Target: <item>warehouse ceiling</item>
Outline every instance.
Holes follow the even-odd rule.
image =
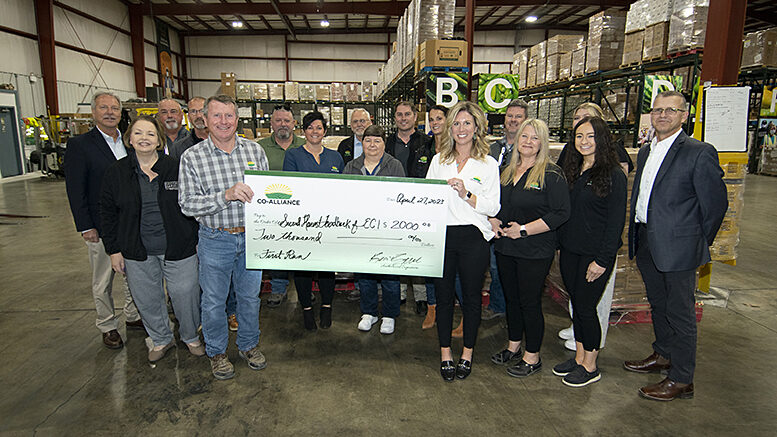
[[[353,33],[378,33],[395,31],[399,20],[409,2],[392,0],[120,0],[127,4],[140,4],[144,14],[157,17],[184,35],[262,34],[289,35],[295,38],[297,34]],[[589,17],[610,6],[627,11],[633,0],[550,0],[542,1],[520,0],[475,0],[475,30],[510,30],[521,28],[576,30],[586,31]],[[745,31],[752,31],[777,25],[777,3],[773,0],[748,0]],[[466,11],[465,0],[456,0],[455,30],[463,29]],[[537,22],[529,23],[525,21],[528,16],[537,16]],[[238,29],[233,27],[233,22],[241,23],[242,27]],[[321,26],[323,21],[328,21],[328,27]]]

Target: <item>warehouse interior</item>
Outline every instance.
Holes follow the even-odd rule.
[[[777,87],[777,5],[768,0],[428,0],[5,0],[0,22],[0,108],[9,107],[12,127],[19,126],[10,150],[0,150],[0,351],[0,434],[138,434],[231,433],[240,435],[509,434],[566,435],[773,435],[777,422],[776,384],[768,376],[769,363],[777,359],[775,287],[776,232],[771,224],[777,196],[777,147],[767,145],[768,123],[776,120],[774,91]],[[90,101],[95,91],[110,90],[132,111],[152,110],[165,94],[184,105],[191,97],[233,92],[240,110],[239,134],[254,139],[269,136],[269,111],[280,102],[293,102],[298,126],[305,111],[324,108],[331,121],[328,148],[352,134],[348,121],[353,108],[367,108],[376,124],[394,130],[393,105],[403,99],[418,104],[420,128],[425,128],[430,75],[465,73],[461,98],[478,100],[478,89],[494,77],[515,77],[515,95],[530,103],[529,115],[548,121],[556,154],[569,137],[572,108],[582,101],[598,101],[605,109],[612,130],[634,157],[643,140],[638,130],[650,104],[642,99],[648,78],[681,77],[678,87],[690,98],[696,98],[695,83],[750,87],[743,149],[720,154],[729,196],[730,211],[712,249],[714,262],[700,272],[697,299],[699,341],[695,399],[663,403],[641,400],[636,390],[656,378],[623,371],[622,361],[647,355],[654,337],[638,269],[619,251],[620,294],[613,310],[606,346],[600,355],[601,383],[570,391],[547,369],[529,381],[511,378],[488,358],[503,346],[507,333],[504,318],[482,322],[470,379],[452,384],[440,382],[436,331],[424,330],[410,300],[403,307],[393,336],[358,332],[359,306],[336,294],[332,329],[309,333],[302,330],[295,292],[278,308],[261,307],[261,347],[270,364],[262,372],[252,372],[238,359],[232,332],[228,354],[236,364],[235,380],[214,381],[207,358],[191,356],[181,343],[156,365],[148,365],[143,332],[120,330],[126,346],[118,352],[104,348],[95,327],[89,263],[69,209],[56,144],[91,128]],[[407,9],[412,4],[436,6],[431,25],[440,41],[456,41],[463,49],[454,67],[419,64],[423,18],[408,25]],[[551,280],[543,304],[545,319],[544,362],[556,364],[572,356],[555,333],[570,324],[562,289]],[[617,53],[607,66],[602,51],[591,65],[591,33],[598,16],[617,23]],[[501,137],[505,115],[489,114],[491,140]],[[169,77],[160,66],[161,39],[170,58]],[[673,19],[692,30],[690,36],[671,29]],[[690,134],[702,124],[691,119],[685,127]],[[659,44],[648,46],[648,32],[656,32]]]

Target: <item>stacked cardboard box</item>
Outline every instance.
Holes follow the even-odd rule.
[[[546,41],[546,63],[545,82],[553,82],[559,79],[560,61],[560,57],[565,54],[570,53],[581,44],[584,39],[583,35],[556,35]]]
[[[637,103],[638,99],[634,98],[634,95],[629,96],[624,92],[617,92],[606,96],[606,104],[602,105],[605,114],[605,118],[611,121],[617,121],[621,124],[628,123],[634,123],[636,119]]]
[[[284,100],[284,83],[272,83],[268,85],[268,92],[270,100],[276,100],[280,101]]]
[[[536,70],[536,74],[535,85],[542,85],[545,81],[546,66],[547,46],[547,41],[543,41],[531,47],[530,52],[530,57],[529,66],[534,65]]]
[[[332,82],[330,89],[331,97],[331,101],[342,102],[345,98],[345,91],[343,83],[337,82]]]
[[[571,64],[571,77],[576,78],[584,75],[585,71],[586,62],[587,46],[587,41],[583,41],[574,49],[572,53]]]
[[[668,53],[673,53],[696,49],[703,48],[705,38],[709,5],[709,0],[674,0],[669,32]]]
[[[252,95],[253,93],[253,99],[258,100],[269,100],[268,88],[266,83],[260,83],[258,84],[253,84]]]
[[[231,73],[221,72],[221,93],[233,97],[231,98],[236,98],[236,80],[235,73]]]
[[[560,97],[553,97],[549,99],[549,103],[547,123],[549,128],[553,129],[557,129],[561,127],[561,121],[563,113],[563,98],[559,96]]]
[[[763,147],[762,151],[760,169],[760,173],[766,174],[768,175],[777,176],[777,147],[767,146],[768,147]]]
[[[513,58],[513,64],[514,70],[511,72],[518,75],[519,88],[523,88],[527,87],[528,68],[529,54],[529,49],[524,49],[515,54]]]
[[[374,101],[375,95],[375,90],[376,84],[372,82],[368,81],[363,81],[361,87],[361,101]]]
[[[571,74],[572,59],[573,53],[570,51],[569,53],[565,53],[560,55],[559,60],[559,67],[558,80],[566,80],[572,77]]]
[[[573,121],[574,113],[575,108],[581,104],[585,102],[589,101],[589,97],[584,94],[571,94],[566,97],[566,102],[564,120],[564,129],[571,130]]]
[[[329,101],[331,98],[330,89],[330,85],[326,84],[321,85],[315,85],[315,100],[320,101]]]
[[[537,69],[536,64],[532,64],[532,62],[530,59],[527,71],[527,77],[526,86],[530,88],[537,85]]]
[[[743,67],[764,66],[777,67],[777,27],[746,34],[743,44],[742,60],[741,65]]]
[[[253,96],[251,83],[238,83],[236,90],[236,100],[251,100]]]
[[[331,111],[331,125],[345,125],[344,112],[344,108],[341,106],[332,106]]]
[[[285,101],[296,101],[300,100],[299,91],[299,83],[292,81],[287,81],[284,85]]]
[[[587,55],[585,73],[590,73],[602,70],[608,70],[618,68],[622,60],[623,52],[624,34],[626,17],[626,12],[613,9],[609,9],[596,14],[589,18],[589,27]]]
[[[310,84],[301,84],[299,88],[299,99],[302,101],[312,101],[316,100],[316,96],[315,89],[314,85]]]
[[[669,35],[669,22],[663,21],[646,27],[644,38],[644,46],[642,56],[643,61],[662,59],[666,58]]]
[[[537,112],[536,118],[543,121],[547,123],[549,122],[550,114],[550,98],[541,98],[539,101],[538,114]]]
[[[645,35],[645,30],[638,30],[630,33],[626,33],[624,37],[624,46],[622,58],[622,65],[627,66],[641,63],[643,52],[643,47]]]
[[[712,259],[716,261],[727,261],[736,259],[737,255],[736,248],[739,242],[739,235],[741,215],[744,204],[744,183],[747,170],[747,157],[745,153],[722,153],[719,157],[721,167],[724,171],[723,179],[726,185],[728,198],[728,209],[720,228],[710,249]]]

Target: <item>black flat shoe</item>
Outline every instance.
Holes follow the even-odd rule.
[[[440,365],[440,372],[442,377],[445,381],[449,382],[453,381],[456,374],[456,368],[451,360],[442,361]]]
[[[416,302],[416,314],[420,315],[425,316],[428,310],[428,303],[425,301],[420,301]]]
[[[522,349],[521,347],[515,352],[510,351],[509,349],[505,349],[492,355],[491,360],[494,363],[500,365],[506,365],[515,360],[519,360],[522,356]]]
[[[471,372],[471,368],[472,364],[469,360],[460,359],[457,365],[456,370],[456,377],[463,380],[469,376]]]
[[[304,327],[306,330],[313,331],[317,330],[316,321],[315,323],[312,307],[311,309],[303,310],[303,317]]]
[[[526,363],[523,359],[517,365],[511,366],[506,369],[508,374],[511,376],[520,378],[523,377],[527,377],[536,373],[540,371],[542,367],[542,363],[540,359],[536,364],[532,364]]]
[[[331,327],[332,321],[332,307],[321,307],[320,312],[320,327],[323,329],[327,329]]]

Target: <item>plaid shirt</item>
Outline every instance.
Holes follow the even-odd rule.
[[[234,150],[229,154],[216,147],[210,137],[187,150],[181,157],[179,176],[179,203],[184,214],[195,217],[200,224],[213,228],[223,228],[244,226],[244,204],[239,201],[225,201],[225,193],[227,189],[244,180],[244,170],[249,169],[249,162],[253,162],[252,170],[268,170],[268,163],[264,150],[256,143],[236,135],[236,142]]]

